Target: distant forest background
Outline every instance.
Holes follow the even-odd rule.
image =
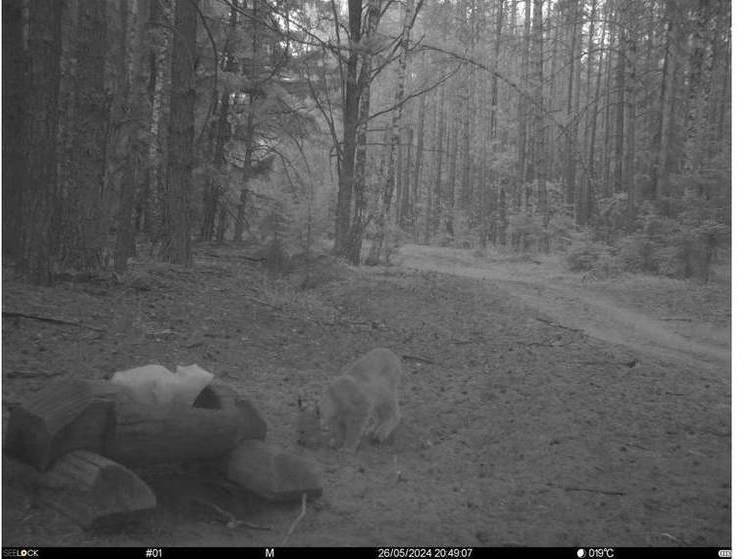
[[[714,261],[730,248],[731,184],[731,5],[722,0],[126,0],[8,0],[3,2],[3,257],[31,281],[47,284],[63,273],[123,272],[134,255],[189,266],[195,241],[244,243],[281,269],[293,257],[325,246],[350,263],[384,264],[399,244],[411,242],[487,250],[496,247],[523,253],[563,251],[571,268],[603,274],[631,271],[707,279]]]

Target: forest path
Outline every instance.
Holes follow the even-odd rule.
[[[626,346],[641,353],[674,360],[680,360],[728,371],[731,357],[729,326],[721,326],[701,321],[692,316],[661,317],[649,309],[631,308],[589,284],[582,281],[577,274],[564,273],[556,260],[518,260],[514,257],[490,258],[477,258],[472,251],[405,244],[399,251],[394,263],[408,268],[490,281],[517,297],[530,307],[549,316],[560,325],[582,331],[589,336],[609,343]]]

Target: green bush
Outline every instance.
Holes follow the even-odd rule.
[[[592,242],[585,242],[585,243],[573,246],[567,253],[566,260],[569,269],[574,272],[589,272],[599,265],[600,262],[604,261],[608,262],[611,257],[609,249],[606,245]]]

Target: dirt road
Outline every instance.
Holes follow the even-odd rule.
[[[537,310],[546,314],[562,325],[579,330],[596,339],[632,348],[639,352],[728,371],[730,362],[730,329],[685,320],[677,321],[665,320],[639,310],[624,307],[618,302],[578,282],[577,276],[562,274],[555,262],[538,263],[538,261],[518,262],[505,258],[497,261],[473,257],[469,251],[406,245],[400,251],[397,261],[403,267],[491,281]]]

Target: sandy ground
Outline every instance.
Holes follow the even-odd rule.
[[[521,259],[505,255],[474,256],[473,252],[405,246],[391,268],[355,269],[325,264],[316,287],[300,292],[301,273],[274,281],[236,248],[200,247],[193,270],[141,263],[123,281],[67,282],[50,289],[25,286],[6,274],[3,284],[3,310],[61,318],[105,329],[101,332],[29,319],[3,318],[3,412],[53,378],[108,378],[114,371],[150,363],[202,365],[255,401],[269,423],[268,441],[317,462],[325,488],[288,539],[288,545],[495,545],[730,546],[731,536],[729,281],[705,285],[650,278],[584,281],[550,258]],[[141,473],[158,491],[159,508],[148,516],[102,529],[81,530],[59,513],[39,506],[8,475],[3,478],[3,545],[281,545],[300,507],[269,505],[243,494],[224,495],[198,478],[175,479],[155,469]],[[401,400],[403,418],[392,442],[379,446],[364,444],[356,455],[297,447],[294,421],[297,396],[312,400],[344,365],[374,346],[389,347],[404,358],[405,377]],[[232,527],[205,501],[268,530]]]

